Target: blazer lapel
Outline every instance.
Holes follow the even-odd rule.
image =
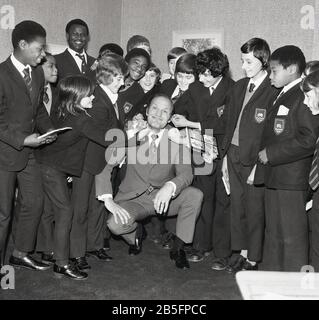
[[[282,102],[282,101],[286,99],[292,95],[295,94],[296,90],[298,90],[300,83],[297,84],[281,96],[276,102],[273,107],[274,108],[278,107]],[[288,105],[287,108],[289,107]]]
[[[259,98],[263,91],[264,91],[265,87],[269,86],[270,82],[268,75],[267,76],[258,88],[249,101],[248,100],[247,106],[251,104],[256,100]]]
[[[81,71],[78,66],[75,60],[68,50],[66,49],[64,53],[65,54],[66,62],[67,63],[69,63],[73,65],[73,68],[75,68],[81,72]]]
[[[21,75],[17,69],[16,69],[11,60],[10,57],[9,57],[6,62],[7,70],[8,68],[9,77],[13,79],[21,89],[22,90],[24,91],[27,96],[31,99],[29,91]]]
[[[241,111],[244,101],[246,93],[247,86],[249,82],[250,79],[248,78],[245,79],[247,80],[243,82],[242,87],[237,90],[241,90],[239,92],[237,103],[236,106],[236,110],[234,110],[236,113],[236,117],[237,119]]]

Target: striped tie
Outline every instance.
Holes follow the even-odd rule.
[[[173,104],[175,104],[178,100],[184,93],[184,91],[179,88],[178,94],[171,99]]]
[[[151,137],[152,140],[150,145],[149,152],[149,159],[151,164],[156,164],[157,160],[157,151],[156,140],[160,137],[156,134],[152,134]]]
[[[29,68],[25,68],[23,71],[24,77],[24,81],[31,95],[32,89],[32,80],[30,75],[30,71]]]
[[[313,160],[309,177],[309,184],[313,191],[314,189],[314,191],[318,188],[319,184],[318,164],[318,146],[319,138],[317,141],[316,147],[316,151],[315,149]]]
[[[82,74],[85,74],[86,72],[87,65],[86,62],[84,54],[76,54],[76,56],[80,58],[82,60],[81,69]]]

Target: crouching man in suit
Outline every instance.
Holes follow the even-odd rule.
[[[114,166],[108,163],[102,173],[96,176],[96,191],[98,199],[104,201],[106,207],[111,213],[108,223],[109,229],[116,235],[121,235],[129,245],[129,254],[134,255],[140,253],[143,234],[141,226],[138,222],[152,215],[163,214],[170,216],[177,215],[176,235],[174,239],[174,246],[170,253],[170,258],[175,261],[176,267],[183,269],[189,268],[184,249],[184,243],[192,243],[196,220],[200,211],[203,196],[201,191],[191,186],[193,178],[190,150],[183,145],[172,141],[169,137],[170,127],[168,125],[173,109],[172,101],[164,94],[158,94],[153,99],[147,109],[147,128],[140,133],[137,139],[141,143],[136,146],[134,151],[127,149],[127,170],[114,201],[112,197],[111,173]]]

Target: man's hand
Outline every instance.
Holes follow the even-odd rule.
[[[161,215],[167,212],[170,200],[171,200],[174,190],[174,188],[172,184],[168,183],[166,183],[157,193],[153,201],[154,201],[154,207],[156,212]]]
[[[39,135],[40,134],[35,133],[34,134],[27,136],[24,141],[23,145],[26,147],[36,148],[44,144],[46,144],[46,139],[48,138],[44,138],[38,139]]]
[[[173,115],[171,120],[173,123],[175,127],[187,127],[188,125],[188,120],[184,117],[186,116],[180,115]]]
[[[117,224],[118,224],[120,219],[122,224],[127,224],[129,220],[131,217],[129,213],[127,211],[117,204],[116,204],[112,198],[106,198],[104,201],[104,202],[106,209],[112,213],[114,217],[116,225]]]
[[[262,149],[264,150],[260,151],[258,155],[259,159],[260,162],[265,165],[266,164],[269,162],[266,151],[266,149]]]

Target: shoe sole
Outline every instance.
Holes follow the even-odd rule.
[[[64,278],[67,279],[78,281],[82,281],[87,280],[88,277],[82,278],[75,278],[69,277],[65,275],[59,273],[55,273],[54,271],[54,276],[56,279],[60,279],[59,280]]]
[[[226,269],[226,267],[222,268],[211,267],[212,270],[217,271],[225,271]]]
[[[12,263],[8,263],[16,269],[25,269],[33,271],[46,271],[50,269],[51,267],[52,266],[47,267],[44,269],[37,269],[30,267],[26,266],[18,265]]]

